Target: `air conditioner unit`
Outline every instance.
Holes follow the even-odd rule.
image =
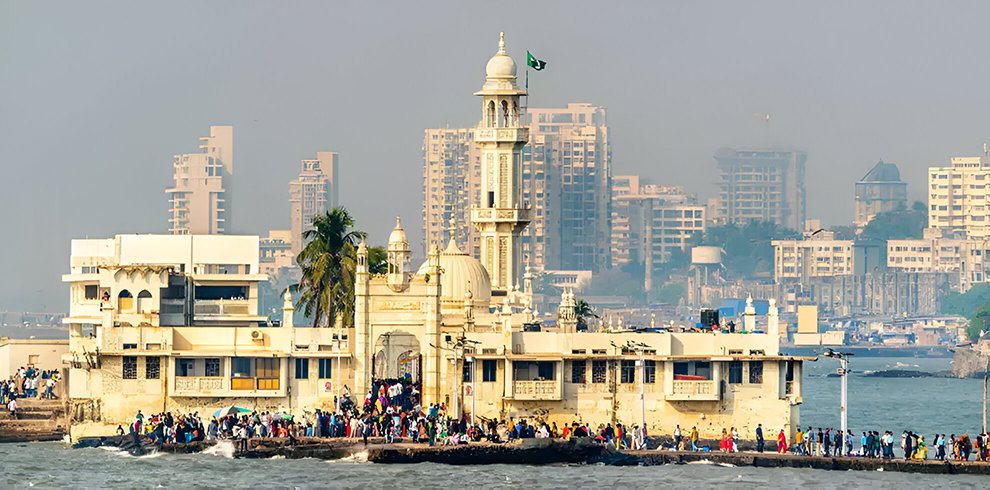
[[[252,340],[257,341],[263,341],[264,335],[260,330],[254,330],[251,332],[251,336]]]

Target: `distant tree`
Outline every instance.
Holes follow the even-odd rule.
[[[962,294],[954,292],[945,295],[940,302],[940,313],[948,315],[957,315],[969,318],[975,314],[978,309],[990,305],[990,284],[977,284],[970,288],[967,292]]]
[[[801,238],[798,233],[767,221],[753,221],[742,226],[729,224],[710,228],[704,237],[703,244],[722,247],[725,253],[723,264],[729,272],[738,277],[748,278],[759,275],[769,275],[773,268],[773,248],[771,242],[776,239],[792,239]]]
[[[354,230],[354,220],[344,207],[337,207],[313,218],[312,228],[302,232],[306,244],[297,257],[297,262],[302,271],[301,281],[292,288],[301,293],[298,302],[298,307],[302,308],[307,316],[313,319],[313,327],[324,326],[333,326],[338,316],[347,326],[353,318],[354,295],[353,291],[357,243],[367,235],[363,232]]]
[[[967,335],[970,341],[977,342],[980,338],[980,333],[986,331],[990,322],[990,304],[985,304],[970,318],[968,327],[967,328]]]
[[[388,271],[388,255],[386,247],[376,247],[368,247],[368,269],[370,274],[386,274]]]
[[[588,318],[599,318],[599,316],[594,308],[586,301],[582,299],[577,299],[575,307],[575,312],[577,319],[577,331],[588,331],[587,322]]]
[[[658,301],[662,303],[675,305],[679,303],[682,299],[686,299],[687,291],[685,285],[681,282],[673,281],[665,284],[658,289],[656,297]]]
[[[928,218],[925,204],[916,201],[909,210],[903,207],[898,210],[878,213],[867,225],[859,236],[860,239],[864,239],[884,241],[894,239],[901,239],[922,238],[924,229],[928,223]]]

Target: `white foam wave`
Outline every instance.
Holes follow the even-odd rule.
[[[330,463],[368,463],[368,451],[362,451],[353,454],[349,456],[335,460],[329,460]]]
[[[203,453],[211,455],[224,457],[228,459],[233,459],[235,451],[234,445],[232,441],[219,441],[218,443],[204,450]]]

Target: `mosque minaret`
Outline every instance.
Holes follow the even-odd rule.
[[[482,97],[483,115],[473,137],[481,150],[482,174],[482,190],[479,201],[473,204],[471,219],[481,238],[481,260],[489,273],[494,296],[505,295],[519,284],[521,261],[521,245],[520,234],[530,221],[529,203],[522,202],[521,159],[523,146],[528,142],[528,129],[520,124],[520,97],[528,94],[517,86],[516,66],[513,60],[505,51],[504,33],[500,33],[499,51],[487,63],[485,84],[475,95]]]

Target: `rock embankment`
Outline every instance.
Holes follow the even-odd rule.
[[[988,360],[990,356],[990,340],[983,340],[978,344],[973,344],[972,346],[958,347],[955,349],[952,363],[952,373],[954,377],[961,378],[967,378],[982,377],[986,371]]]

